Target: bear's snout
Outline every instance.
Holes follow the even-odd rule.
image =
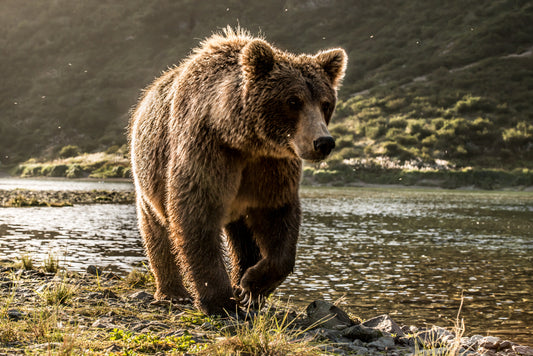
[[[313,145],[316,152],[320,153],[324,156],[330,155],[329,154],[335,146],[335,140],[330,136],[323,136],[313,141]]]

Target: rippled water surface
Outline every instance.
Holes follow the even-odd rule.
[[[495,335],[533,345],[533,211],[533,192],[477,192],[432,190],[303,188],[302,193],[303,221],[295,271],[277,291],[302,305],[316,299],[336,300],[342,297],[350,310],[364,318],[387,313],[401,323],[420,325],[435,323],[442,326],[452,326],[463,293],[464,299],[463,315],[468,334],[478,333]],[[61,208],[0,208],[0,254],[12,258],[26,252],[42,259],[50,250],[61,256],[64,265],[81,270],[89,264],[108,266],[116,271],[124,273],[145,261],[141,239],[136,228],[134,205],[80,205]]]

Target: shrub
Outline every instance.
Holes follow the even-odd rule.
[[[365,127],[365,136],[368,137],[372,139],[376,139],[384,135],[386,131],[386,127],[383,125],[378,123],[376,126],[371,126],[370,124]]]
[[[67,165],[63,164],[59,164],[53,166],[50,172],[50,176],[55,177],[65,177],[66,175],[66,173],[69,167]]]
[[[83,171],[80,165],[76,164],[72,165],[71,165],[66,172],[66,177],[69,178],[79,178],[83,176]]]
[[[78,146],[72,145],[69,145],[62,147],[60,151],[59,152],[59,157],[64,158],[74,157],[79,155],[80,153],[80,149]]]
[[[388,127],[392,128],[396,128],[403,129],[407,126],[407,120],[403,117],[394,117],[390,119],[388,123]]]
[[[28,166],[24,166],[24,167],[22,170],[21,176],[24,177],[29,177],[40,176],[42,167],[38,165],[32,165]]]

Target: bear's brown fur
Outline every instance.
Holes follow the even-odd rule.
[[[235,31],[228,28],[223,34],[210,37],[177,67],[166,72],[146,90],[132,116],[130,127],[132,167],[136,190],[139,225],[156,283],[156,298],[193,298],[198,308],[207,313],[220,313],[224,310],[235,311],[237,303],[244,305],[270,294],[293,269],[300,222],[300,206],[298,192],[301,170],[301,158],[316,161],[326,158],[335,143],[326,129],[335,105],[337,88],[344,74],[347,54],[341,49],[333,49],[313,55],[294,55],[275,48],[262,39],[253,37],[239,29]],[[230,276],[226,271],[222,244],[224,234],[227,238],[232,266]]]

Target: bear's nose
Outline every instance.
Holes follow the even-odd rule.
[[[322,155],[327,156],[335,146],[335,140],[330,136],[323,136],[313,141],[315,151],[319,151]]]

